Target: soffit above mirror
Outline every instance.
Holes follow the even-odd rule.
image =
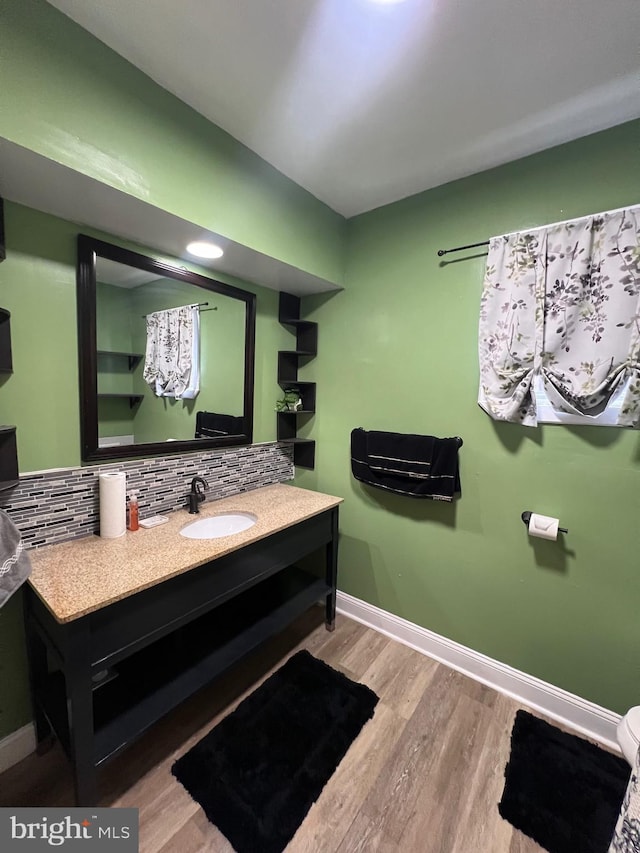
[[[211,262],[198,258],[197,265],[209,268],[213,274],[227,274],[264,287],[301,296],[310,294],[342,290],[342,284],[312,274],[169,213],[9,141],[0,138],[0,197],[76,223],[81,226],[91,227],[149,248],[172,257],[189,259],[185,252],[186,245],[193,240],[212,240],[224,249],[223,257]]]

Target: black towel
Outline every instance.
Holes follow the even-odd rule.
[[[458,453],[462,440],[456,437],[440,439],[433,436],[428,436],[365,430],[359,427],[351,432],[351,461],[353,477],[358,480],[372,486],[388,491],[409,496],[451,502],[456,495],[461,494]]]

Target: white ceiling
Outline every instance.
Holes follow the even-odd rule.
[[[640,116],[638,64],[639,0],[356,0],[65,0],[48,0],[160,84],[338,212],[348,217],[446,182]]]

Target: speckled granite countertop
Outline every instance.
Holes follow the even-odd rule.
[[[332,508],[342,502],[340,498],[281,484],[276,484],[226,498],[201,504],[200,515],[190,515],[183,509],[166,515],[170,521],[158,527],[129,532],[117,539],[103,539],[95,535],[30,551],[33,570],[28,582],[59,622],[71,621],[270,535]],[[223,512],[253,512],[257,517],[256,525],[240,533],[217,539],[194,540],[179,536],[180,529],[194,521]]]

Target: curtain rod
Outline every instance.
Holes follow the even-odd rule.
[[[178,307],[187,307],[191,308],[196,307],[198,308],[207,306],[210,304],[207,302],[202,302],[204,303],[191,304],[183,306]],[[208,310],[217,310],[217,306],[215,306]],[[144,318],[150,315],[140,315]],[[176,310],[174,309],[164,309],[167,310]],[[158,312],[149,312],[152,313],[160,313]]]
[[[442,249],[438,250],[437,255],[441,257],[449,253],[461,251],[467,249],[489,245],[489,240],[478,242],[478,243],[461,246],[445,250]]]
[[[585,219],[618,213],[627,210],[633,210],[640,207],[638,204],[628,206],[592,214],[588,214],[567,220],[560,221],[545,225],[519,229],[519,231],[509,232],[501,236],[510,236],[510,234],[520,233],[524,232],[529,233],[563,224],[576,222],[582,219]],[[467,249],[489,245],[489,239],[478,243],[461,246],[445,250],[439,249],[436,254],[441,257],[449,253],[460,251]]]

